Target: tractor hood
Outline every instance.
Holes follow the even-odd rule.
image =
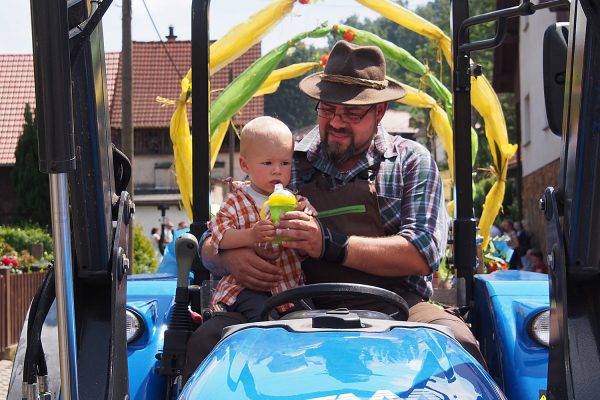
[[[480,365],[451,337],[443,332],[443,328],[433,325],[413,324],[406,322],[362,320],[365,329],[343,330],[327,330],[301,327],[310,319],[239,325],[223,339],[191,378],[182,393],[180,399],[300,399],[304,400],[367,399],[483,399],[505,399],[498,387]]]

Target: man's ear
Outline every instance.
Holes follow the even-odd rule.
[[[247,161],[244,156],[240,156],[239,159],[239,164],[242,171],[247,174],[248,172],[248,166]]]
[[[377,123],[379,123],[385,114],[388,108],[388,103],[386,102],[384,103],[380,103],[375,106],[376,108],[376,117]]]

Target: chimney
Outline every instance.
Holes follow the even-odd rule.
[[[177,36],[175,35],[174,34],[174,27],[175,26],[171,25],[169,27],[169,34],[170,35],[166,36],[168,42],[172,42],[176,40]]]

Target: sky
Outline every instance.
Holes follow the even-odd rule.
[[[264,37],[262,47],[264,53],[300,32],[310,30],[323,22],[333,24],[355,14],[362,18],[376,19],[378,14],[352,0],[314,0],[308,5],[296,4],[292,12],[287,16]],[[150,14],[163,41],[172,25],[179,40],[190,40],[190,20],[191,0],[132,0],[132,40],[137,41],[158,41],[159,37],[150,18]],[[12,54],[31,53],[31,33],[29,0],[0,0],[0,54]],[[228,30],[237,24],[244,21],[273,0],[212,0],[210,6],[210,31],[211,39],[217,39],[224,35]],[[103,19],[103,26],[105,51],[121,51],[121,24],[122,0],[114,0]],[[408,0],[409,8],[414,8],[419,5],[427,3],[428,0]],[[326,45],[326,39],[319,41],[313,41],[313,45]]]

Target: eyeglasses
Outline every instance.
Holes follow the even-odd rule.
[[[319,102],[315,105],[315,110],[320,117],[331,120],[335,118],[336,114],[343,122],[348,123],[355,124],[360,122],[371,110],[376,104],[371,105],[363,114],[348,112],[350,113],[336,113],[334,108],[323,108]]]

